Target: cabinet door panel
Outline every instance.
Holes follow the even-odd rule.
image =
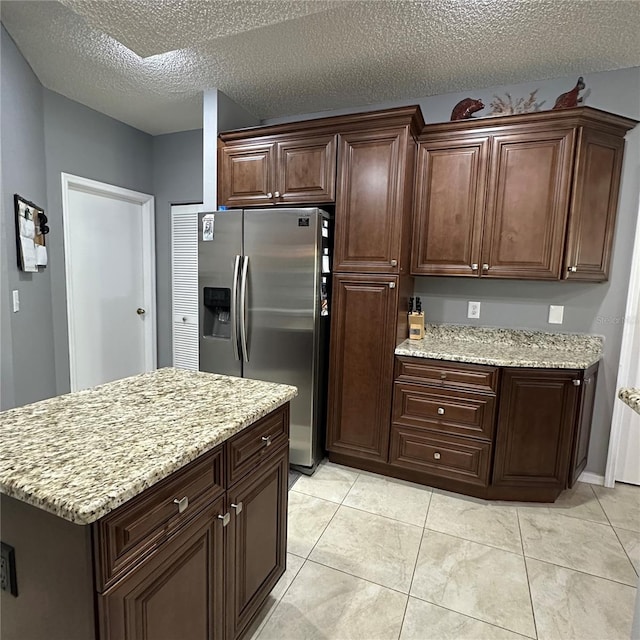
[[[316,137],[279,141],[277,145],[277,179],[276,189],[280,194],[278,202],[303,203],[314,203],[333,202],[335,198],[336,146],[336,135],[326,135]]]
[[[269,462],[265,461],[260,468],[232,488],[227,495],[232,518],[228,530],[227,577],[234,577],[229,584],[226,607],[228,638],[236,638],[244,630],[260,607],[264,599],[285,571],[286,559],[287,495],[288,473],[288,446],[284,446]]]
[[[485,137],[468,140],[457,140],[453,143],[435,142],[420,142],[418,149],[418,161],[412,254],[412,273],[419,275],[478,275],[477,264],[480,260],[480,247],[486,187],[486,170],[488,159],[489,138]]]
[[[336,205],[335,230],[334,271],[398,273],[401,255],[402,226],[406,140],[407,132],[403,129],[399,130],[346,134],[340,136],[339,149],[338,187]]]
[[[527,370],[504,369],[501,389],[493,479],[493,483],[498,486],[532,486],[566,488],[571,452],[571,442],[576,416],[578,387],[573,384],[574,380],[580,378],[579,372],[573,371]]]
[[[223,614],[224,545],[222,522],[216,517],[223,513],[224,501],[223,497],[206,508],[178,533],[113,587],[98,597],[102,640],[175,640],[179,638],[186,640],[220,640],[224,637]]]
[[[576,422],[576,432],[574,436],[573,450],[569,480],[569,487],[573,486],[584,469],[587,463],[592,421],[598,375],[598,364],[588,370],[583,379],[580,400],[580,406],[578,418]]]
[[[274,203],[270,195],[273,190],[273,176],[275,160],[274,155],[275,151],[273,142],[262,144],[233,144],[222,148],[220,154],[219,185],[219,194],[218,199],[220,204],[233,207],[269,204]]]
[[[334,306],[330,353],[329,407],[327,447],[330,451],[372,459],[386,461],[387,456],[391,403],[398,282],[398,278],[392,276],[336,275],[333,282]],[[393,282],[394,288],[388,286]]]
[[[582,130],[579,136],[576,167],[573,188],[574,195],[569,220],[567,247],[563,276],[568,279],[594,281],[602,281],[607,279],[617,208],[624,142],[620,137],[592,130]]]
[[[490,190],[485,220],[485,234],[483,242],[483,263],[489,267],[481,272],[483,277],[559,279],[566,226],[574,135],[573,129],[548,132],[518,133],[496,136],[493,143],[491,174],[489,180]]]

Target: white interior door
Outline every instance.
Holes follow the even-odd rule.
[[[176,205],[171,207],[172,269],[172,333],[173,367],[198,371],[199,363],[198,302],[198,213],[205,211],[202,204]]]
[[[155,369],[156,357],[155,261],[153,225],[153,196],[130,191],[93,181],[63,174],[63,205],[70,357],[71,390],[75,391]]]

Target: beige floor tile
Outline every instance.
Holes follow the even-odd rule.
[[[610,526],[554,514],[532,513],[528,511],[520,511],[519,516],[525,556],[548,562],[631,585],[636,585],[637,576],[614,531]]]
[[[616,533],[632,563],[637,573],[640,575],[640,533],[619,528],[615,528]]]
[[[309,556],[312,560],[393,589],[408,593],[422,535],[422,528],[361,511],[341,506]]]
[[[364,475],[360,474],[342,504],[352,507],[422,527],[424,524],[431,496],[431,489],[429,488],[395,479],[372,475]]]
[[[290,490],[289,495],[287,548],[290,553],[306,558],[309,554],[338,508],[337,504]]]
[[[529,637],[536,637],[523,556],[474,542],[428,530],[424,533],[410,595]]]
[[[308,476],[302,475],[296,482],[293,488],[295,491],[334,502],[341,503],[358,477],[358,472],[349,468],[333,464],[325,460],[318,467],[312,476]]]
[[[304,559],[290,553],[287,553],[287,569],[276,585],[268,596],[253,622],[243,636],[243,640],[252,640],[257,637],[276,607],[278,603],[297,575],[305,561]]]
[[[554,503],[550,504],[545,503],[537,504],[533,503],[525,504],[520,503],[519,508],[541,513],[554,513],[585,520],[592,521],[604,524],[610,524],[590,484],[586,483],[577,482],[572,489],[563,491]]]
[[[526,560],[537,629],[539,640],[629,640],[636,590],[632,587],[528,558]]]
[[[426,602],[409,596],[409,600],[399,640],[523,640],[524,636]]]
[[[259,640],[397,640],[408,596],[327,567],[307,561],[263,628]]]
[[[501,505],[464,496],[434,491],[429,509],[426,524],[426,528],[518,553],[522,554],[522,548],[516,507]]]
[[[593,488],[600,503],[613,526],[635,531],[640,532],[640,487],[621,483],[616,483],[616,487],[612,489],[594,485]]]

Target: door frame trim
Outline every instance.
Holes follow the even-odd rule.
[[[623,403],[617,396],[618,389],[625,386],[629,386],[629,379],[632,369],[632,349],[636,335],[640,335],[640,205],[639,205],[635,232],[635,236],[631,264],[631,269],[628,293],[623,326],[623,331],[615,393],[608,452],[603,486],[611,488],[615,486],[616,470],[618,465],[620,441],[624,426],[628,424],[632,417],[632,410]]]
[[[74,305],[74,297],[71,277],[73,258],[70,248],[70,235],[69,222],[70,216],[69,191],[74,190],[96,195],[109,197],[135,204],[141,205],[143,250],[142,255],[144,274],[143,280],[145,309],[151,310],[150,316],[145,335],[145,370],[150,371],[157,369],[157,334],[155,228],[154,212],[155,208],[154,196],[82,177],[62,172],[61,176],[62,194],[62,211],[66,297],[69,354],[70,388],[72,392],[78,390],[77,381],[75,341],[75,329],[72,312]]]

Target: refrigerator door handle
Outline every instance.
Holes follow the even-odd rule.
[[[234,268],[232,284],[231,305],[231,338],[233,346],[234,357],[238,362],[240,359],[240,354],[238,345],[237,324],[237,308],[238,286],[241,255],[236,255],[234,261]]]
[[[248,349],[247,351],[246,321],[247,272],[248,270],[249,257],[244,255],[242,269],[240,293],[240,333],[243,362],[249,362]]]

